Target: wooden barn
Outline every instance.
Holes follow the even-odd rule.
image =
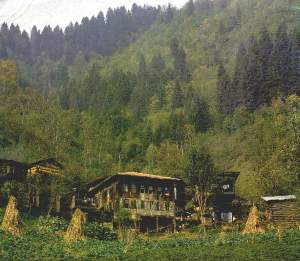
[[[137,228],[143,231],[158,231],[165,227],[174,228],[176,225],[176,212],[178,208],[183,208],[184,204],[184,191],[185,183],[180,179],[134,172],[126,172],[124,173],[119,173],[113,176],[104,179],[100,179],[92,183],[88,190],[85,201],[89,201],[91,206],[98,209],[104,209],[113,211],[115,213],[120,209],[127,209],[129,212]]]
[[[285,196],[268,196],[262,197],[262,199],[266,204],[267,207],[266,216],[270,222],[274,223],[277,226],[284,227],[288,227],[299,226],[300,224],[300,203],[297,199],[295,195],[287,195]]]

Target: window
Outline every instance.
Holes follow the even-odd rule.
[[[152,186],[149,186],[149,194],[153,194],[153,190],[154,191]]]
[[[169,191],[167,187],[165,187],[164,190],[164,194],[166,197],[170,196],[170,195]]]
[[[142,194],[146,193],[145,186],[142,185],[140,188],[140,193]]]
[[[145,203],[142,199],[141,204],[141,209],[145,209]]]
[[[128,186],[128,184],[123,184],[123,192],[128,192],[129,191]]]
[[[150,204],[149,209],[152,210],[154,209],[154,203],[155,202],[151,201],[148,203]]]
[[[165,210],[168,211],[169,211],[169,202],[165,202]]]
[[[137,189],[135,184],[133,184],[132,183],[131,188],[132,193],[136,194],[137,193]]]
[[[159,187],[157,189],[157,199],[159,200],[162,196],[162,189],[163,188]]]
[[[230,190],[230,185],[228,184],[224,184],[222,187],[224,192],[226,192]]]
[[[129,201],[130,200],[126,199],[124,201],[124,208],[129,208]]]
[[[132,200],[131,203],[131,208],[133,209],[137,209],[137,205],[136,200]]]

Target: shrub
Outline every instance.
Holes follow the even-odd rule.
[[[103,226],[96,222],[90,222],[92,223],[88,223],[85,228],[85,235],[88,237],[100,240],[116,240],[117,238],[117,236],[115,232],[108,228]]]
[[[39,231],[51,233],[60,231],[64,231],[66,230],[68,226],[68,222],[64,219],[60,217],[44,216],[40,216],[36,225]]]

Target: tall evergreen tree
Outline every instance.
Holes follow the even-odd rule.
[[[186,114],[188,115],[188,119],[190,123],[194,126],[196,132],[204,132],[208,130],[211,126],[212,124],[212,120],[209,111],[209,107],[207,103],[203,98],[198,95],[194,94],[188,102],[188,107],[187,105],[188,110],[186,110]]]
[[[236,58],[236,63],[233,77],[231,86],[232,92],[232,98],[231,105],[232,109],[234,109],[239,106],[243,104],[244,99],[243,98],[244,94],[243,91],[246,78],[246,73],[248,61],[247,57],[247,53],[245,45],[241,43],[238,49],[237,55]]]
[[[232,111],[231,104],[231,98],[232,100],[231,93],[231,82],[229,77],[222,63],[219,67],[218,72],[217,92],[217,96],[219,111],[222,113],[227,114],[231,112]]]
[[[190,77],[190,75],[187,67],[186,58],[186,54],[184,50],[180,45],[179,47],[178,40],[175,38],[173,38],[170,45],[171,53],[173,57],[173,63],[176,75],[180,80],[189,81]]]
[[[299,39],[297,38],[300,38],[296,36],[296,38],[291,41],[290,42],[290,53],[289,72],[289,86],[291,86],[290,91],[290,93],[300,95],[300,56]]]
[[[178,81],[175,82],[175,87],[172,94],[171,101],[171,105],[173,109],[175,109],[183,106],[184,97],[183,92],[180,85]]]
[[[173,8],[170,3],[169,3],[165,11],[164,17],[164,21],[167,23],[169,23],[173,20],[174,14]]]
[[[274,91],[274,95],[278,95],[285,96],[291,91],[290,89],[288,75],[289,69],[290,47],[289,38],[288,38],[286,25],[283,21],[279,26],[277,30],[274,46],[272,53],[270,58],[271,62],[272,84],[272,88]]]
[[[189,16],[193,14],[195,10],[194,2],[193,0],[189,0],[186,5],[185,10],[187,15]]]
[[[259,106],[265,104],[269,104],[271,100],[272,95],[271,90],[272,84],[271,86],[272,76],[270,70],[270,57],[273,49],[273,45],[268,31],[266,27],[264,25],[260,32],[258,42],[258,54],[257,66],[259,70],[258,75],[258,79],[260,87],[259,88],[256,99],[257,99],[257,105]]]
[[[249,40],[248,45],[248,50],[247,54],[248,58],[248,63],[246,69],[246,78],[242,87],[243,87],[243,102],[246,107],[250,110],[254,110],[260,105],[259,102],[258,98],[260,94],[260,88],[261,88],[259,79],[260,77],[260,69],[257,65],[258,60],[259,56],[259,49],[258,44],[256,39],[252,36]]]

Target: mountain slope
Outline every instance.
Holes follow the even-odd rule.
[[[203,94],[210,96],[206,87],[213,89],[216,81],[216,69],[215,64],[216,56],[219,56],[223,63],[227,64],[228,69],[231,71],[235,62],[235,57],[238,47],[241,42],[246,42],[251,35],[257,35],[263,24],[266,25],[272,35],[275,32],[279,24],[284,20],[288,21],[289,29],[292,30],[295,26],[294,14],[290,13],[288,0],[266,0],[258,1],[236,0],[232,1],[224,1],[229,3],[224,9],[217,7],[211,9],[206,9],[202,6],[198,6],[199,10],[196,10],[194,14],[190,16],[185,15],[183,11],[176,13],[175,17],[171,23],[164,23],[159,20],[136,42],[107,60],[104,70],[105,74],[112,68],[117,68],[136,72],[140,55],[143,54],[148,62],[155,54],[160,53],[166,60],[169,65],[172,63],[169,48],[172,37],[176,37],[184,48],[187,54],[188,63],[193,76],[193,81],[197,88],[201,87]],[[224,31],[221,36],[219,31],[221,22],[224,26]],[[240,19],[236,17],[240,15]],[[238,13],[240,9],[241,14]]]

